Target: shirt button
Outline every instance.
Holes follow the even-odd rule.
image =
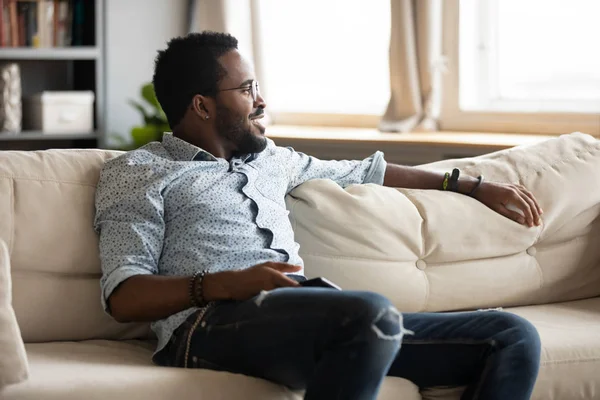
[[[425,270],[427,266],[426,262],[423,260],[418,260],[416,263],[416,267],[420,270]]]

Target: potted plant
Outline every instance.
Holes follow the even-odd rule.
[[[159,103],[156,97],[153,85],[152,83],[147,83],[142,86],[141,91],[142,102],[134,100],[129,100],[129,103],[141,113],[145,125],[134,126],[130,131],[131,141],[127,142],[122,136],[117,135],[113,135],[113,139],[117,142],[122,150],[130,150],[135,149],[153,141],[160,141],[163,133],[170,130],[166,116]]]

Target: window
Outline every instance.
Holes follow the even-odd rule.
[[[389,57],[390,9],[389,1],[339,0],[260,0],[258,10],[259,27],[261,40],[261,87],[274,120],[279,123],[287,123],[277,117],[287,113],[311,114],[312,123],[318,123],[319,115],[332,114],[340,115],[363,114],[377,116],[376,121],[383,113],[389,99]]]
[[[460,5],[460,19],[459,25],[460,103],[461,109],[524,112],[600,112],[600,25],[597,20],[600,15],[600,2],[596,0],[526,0],[461,0]]]
[[[442,130],[558,134],[579,131],[600,136],[600,53],[597,49],[600,30],[597,18],[600,13],[600,2],[593,0],[575,0],[568,2],[557,0],[443,0],[443,52],[447,60],[447,71],[443,80],[443,96],[440,126]]]

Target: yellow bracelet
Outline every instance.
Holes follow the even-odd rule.
[[[444,181],[443,182],[442,187],[444,191],[447,190],[448,185],[449,181],[450,173],[446,172],[444,177]]]

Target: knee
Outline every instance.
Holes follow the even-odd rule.
[[[402,320],[402,316],[386,297],[372,292],[357,292],[353,297],[348,308],[349,316],[346,321],[353,319],[367,331],[373,337],[381,339],[393,340],[397,341],[401,340],[404,330]]]
[[[538,331],[533,324],[524,318],[510,313],[505,312],[501,313],[505,326],[503,338],[504,346],[514,348],[518,351],[515,351],[524,367],[528,365],[531,369],[536,371],[539,367],[541,352],[541,342]]]

